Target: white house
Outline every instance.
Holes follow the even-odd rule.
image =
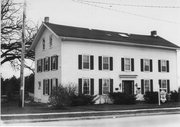
[[[120,32],[104,31],[100,30],[66,26],[49,23],[49,18],[46,17],[39,30],[32,44],[31,49],[35,51],[35,61],[36,65],[35,70],[35,88],[34,86],[35,101],[44,102],[48,102],[49,95],[51,94],[51,89],[57,85],[62,84],[62,85],[73,84],[77,85],[78,93],[93,95],[97,95],[97,103],[102,103],[104,102],[103,98],[110,92],[124,92],[130,94],[137,94],[142,95],[147,91],[157,91],[161,88],[164,88],[167,93],[173,90],[177,90],[178,86],[177,81],[177,52],[178,46],[158,36],[156,31],[152,31],[150,35],[141,35],[124,33]]]

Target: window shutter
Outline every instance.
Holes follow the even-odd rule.
[[[92,77],[91,82],[91,95],[94,95],[94,79]]]
[[[94,68],[94,56],[92,54],[90,57],[90,69],[93,70]]]
[[[141,66],[141,71],[143,72],[144,71],[143,68],[144,64],[143,66],[143,59],[140,60]]]
[[[99,56],[98,60],[99,58],[99,70],[102,70],[102,56]]]
[[[51,94],[52,96],[52,92],[54,87],[52,81],[52,79],[50,79],[51,89]]]
[[[82,69],[82,55],[78,55],[78,69]]]
[[[110,79],[110,93],[113,93],[113,79]]]
[[[102,95],[102,79],[99,79],[99,95]]]
[[[51,71],[53,68],[53,63],[52,65],[53,61],[53,56],[51,56]]]
[[[79,78],[79,82],[78,85],[79,83],[78,92],[80,96],[82,93],[82,80],[83,79]]]
[[[113,57],[110,57],[110,70],[113,70]]]
[[[159,80],[159,88],[161,88],[161,80]]]
[[[47,87],[48,85],[48,92],[47,90],[48,94],[49,95],[50,90],[49,92],[50,87],[50,83],[48,82],[50,82],[48,78],[47,82],[48,81]]]
[[[43,80],[43,95],[45,95],[45,80]]]
[[[134,83],[133,81],[132,88],[132,93],[134,96]]]
[[[169,72],[169,61],[167,59],[167,72]]]
[[[144,80],[142,78],[141,83],[141,93],[144,94]]]
[[[48,57],[48,72],[50,69],[50,57]]]
[[[167,93],[170,93],[170,80],[167,80]]]
[[[124,94],[124,82],[122,82],[122,91]]]
[[[151,58],[150,60],[150,72],[154,71],[153,70],[153,63]]]
[[[56,61],[55,59],[56,63],[56,67],[55,67],[58,71],[58,56],[56,56]]]
[[[44,57],[44,72],[46,69],[45,64],[46,60]]]
[[[131,58],[131,71],[134,71],[134,58]]]
[[[58,79],[56,77],[56,84],[55,85],[57,86],[55,86],[57,90],[58,84]]]
[[[161,72],[161,60],[158,60],[158,71]]]
[[[151,78],[150,83],[150,91],[153,92],[153,80]]]
[[[39,61],[38,59],[36,64],[37,64],[36,68],[37,66],[36,70],[37,68],[37,72],[39,72],[39,65],[38,67],[39,63]]]
[[[124,58],[121,58],[121,71],[124,71]]]

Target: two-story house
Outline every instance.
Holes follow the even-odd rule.
[[[35,51],[35,88],[34,86],[35,101],[43,102],[47,102],[52,90],[52,88],[60,84],[65,85],[73,84],[77,86],[78,93],[93,95],[98,95],[98,97],[105,96],[110,92],[124,92],[130,94],[143,94],[147,91],[158,91],[161,87],[168,93],[172,90],[177,90],[177,52],[178,46],[164,39],[157,35],[156,31],[152,31],[149,35],[141,35],[99,30],[60,25],[49,23],[49,19],[46,17],[39,30],[32,44],[31,49]],[[102,97],[100,101],[97,98],[97,103],[103,103]]]

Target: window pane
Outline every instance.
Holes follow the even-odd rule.
[[[103,94],[108,94],[109,93],[109,89],[110,83],[109,79],[104,79],[103,82]]]
[[[85,94],[89,94],[89,79],[84,79],[83,88],[83,93]]]
[[[145,71],[150,71],[150,60],[146,59],[144,61],[144,65]]]
[[[83,55],[83,68],[85,69],[89,69],[89,56],[87,55]]]
[[[130,66],[131,68],[130,63],[130,58],[125,58],[125,70],[130,70]]]
[[[166,60],[162,60],[161,63],[162,61],[162,71],[166,72],[167,69]]]
[[[108,70],[109,68],[109,58],[107,57],[103,57],[103,68],[104,70]]]
[[[150,90],[150,81],[149,80],[145,80],[145,92],[151,91]]]
[[[162,80],[162,88],[167,88],[166,85],[166,80]]]

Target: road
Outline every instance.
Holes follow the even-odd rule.
[[[7,124],[2,126],[24,126],[22,127],[29,126],[37,127],[42,126],[47,126],[51,127],[55,126],[62,127],[180,127],[180,114],[170,114],[168,115],[162,115],[144,116],[126,117],[118,118],[106,119],[102,119],[84,120],[64,121],[57,121],[45,122],[29,123]]]

